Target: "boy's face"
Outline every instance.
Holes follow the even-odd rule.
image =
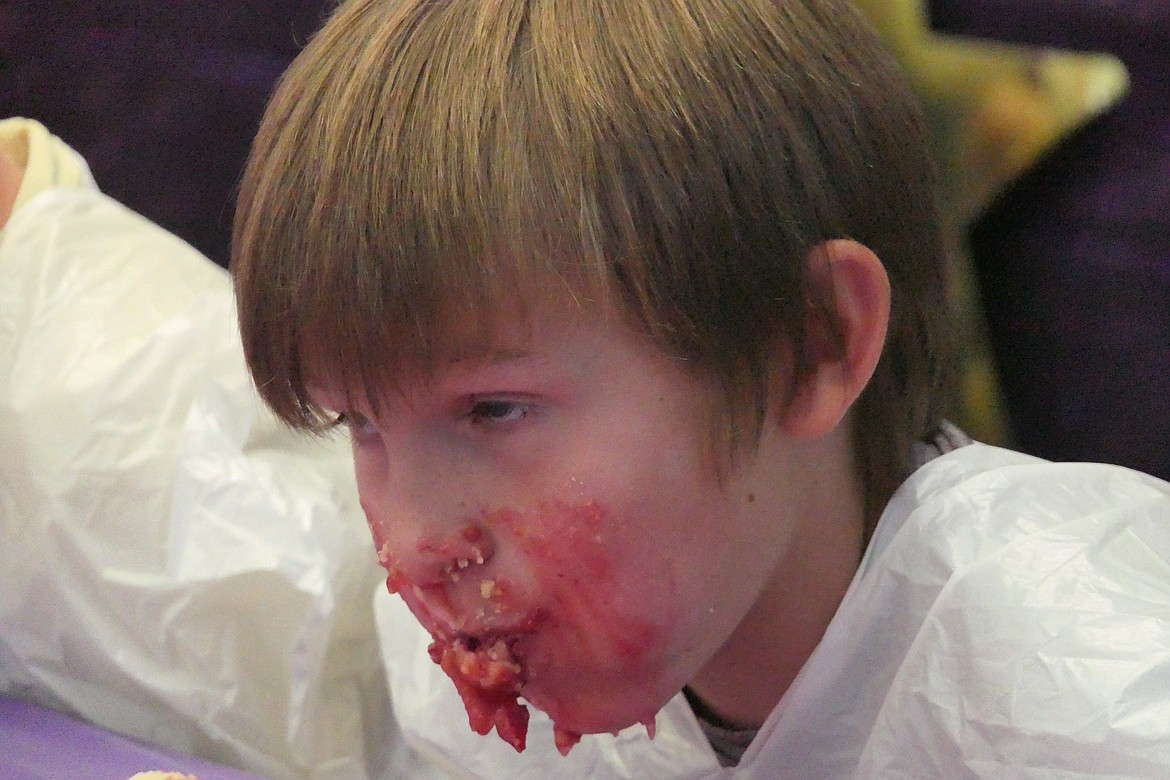
[[[793,488],[784,477],[784,443],[766,432],[761,446],[718,474],[706,396],[701,384],[615,316],[607,318],[594,311],[559,313],[548,309],[534,315],[524,338],[481,359],[452,361],[434,374],[402,382],[403,393],[390,394],[374,416],[369,408],[351,407],[337,388],[315,388],[313,400],[348,417],[361,499],[392,589],[400,593],[440,647],[472,650],[503,647],[502,659],[521,697],[551,716],[562,735],[613,731],[652,719],[660,707],[683,687],[732,635],[741,619],[774,580],[791,531],[784,512]]]

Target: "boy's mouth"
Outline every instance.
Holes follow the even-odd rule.
[[[525,682],[525,669],[513,650],[519,636],[480,638],[463,635],[450,639],[436,635],[428,650],[431,657],[453,681],[464,703],[472,730],[484,736],[494,727],[501,738],[519,751],[525,750],[530,710],[518,698]]]
[[[478,607],[472,616],[461,614],[452,606],[450,595],[445,586],[422,587],[411,584],[398,568],[391,564],[387,584],[389,590],[402,596],[411,610],[433,637],[428,649],[430,657],[451,678],[464,704],[472,731],[485,736],[494,728],[499,736],[519,752],[525,749],[530,713],[528,707],[519,700],[527,675],[521,648],[524,640],[536,633],[546,616],[540,612],[501,623],[502,615],[494,609],[489,616],[483,607]],[[502,601],[508,590],[493,579],[480,582],[478,595],[488,604]]]
[[[494,636],[484,639],[463,635],[450,640],[436,635],[429,648],[430,656],[452,680],[464,703],[472,730],[481,735],[487,735],[494,727],[499,737],[521,753],[525,748],[530,713],[527,705],[520,702],[519,698],[527,681],[526,668],[516,647],[530,631],[518,634]],[[553,724],[556,748],[565,756],[581,740],[581,734]]]
[[[547,614],[540,611],[502,625],[496,622],[500,616],[492,615],[485,622],[461,620],[451,613],[445,594],[430,593],[425,589],[409,585],[398,571],[392,569],[388,584],[390,591],[399,593],[433,638],[428,650],[431,658],[451,679],[464,704],[472,730],[481,735],[488,735],[494,727],[498,736],[519,752],[525,750],[530,713],[521,696],[528,679],[524,648],[546,620]],[[554,725],[555,745],[564,756],[579,742],[582,734]],[[484,581],[481,592],[485,599],[490,596],[488,591],[500,586]],[[428,596],[436,596],[441,604],[432,604]]]

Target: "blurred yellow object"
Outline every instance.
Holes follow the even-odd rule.
[[[975,438],[989,443],[1011,445],[1011,436],[1001,400],[994,362],[986,340],[978,291],[965,247],[965,229],[1009,183],[1078,126],[1115,103],[1128,89],[1128,76],[1123,66],[1110,56],[1011,46],[936,35],[931,32],[920,0],[855,0],[897,55],[922,100],[931,130],[932,148],[940,173],[940,196],[953,265],[953,302],[958,340],[958,375],[952,418]]]
[[[920,0],[855,0],[897,55],[923,101],[934,136],[935,151],[942,175],[943,196],[953,215],[965,222],[978,214],[999,190],[1073,129],[1116,102],[1126,92],[1128,79],[1123,66],[1110,56],[1011,46],[932,34]]]

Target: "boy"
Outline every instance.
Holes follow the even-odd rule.
[[[1135,665],[1162,662],[1161,695],[1170,643],[1165,580],[1143,579],[1147,594],[1114,610],[1073,598],[1072,559],[1108,590],[1124,591],[1136,573],[1166,572],[1170,489],[1153,479],[1115,469],[1054,466],[971,443],[940,418],[946,350],[943,263],[920,115],[895,67],[848,4],[834,0],[357,1],[343,5],[285,75],[261,127],[242,187],[233,261],[246,358],[263,396],[285,421],[306,430],[350,429],[360,496],[389,582],[431,637],[429,657],[385,647],[400,721],[416,744],[473,774],[627,776],[717,777],[948,777],[1010,765],[1039,770],[1059,763],[1136,774],[1170,766],[1149,719],[1083,731],[1048,715],[1142,706],[1119,677],[1097,668],[1103,652],[1133,682]],[[546,739],[509,761],[439,733],[447,714],[419,658],[450,676],[476,733],[493,730],[519,752],[527,748],[528,705],[545,714],[564,765],[549,764]],[[1056,691],[994,687],[1064,681],[1045,662],[1054,644],[1092,674],[1055,706]],[[644,723],[652,736],[660,719],[671,725],[666,737],[590,737]],[[1120,533],[1142,560],[1095,553]],[[1085,613],[1108,612],[1109,632],[1084,638]]]

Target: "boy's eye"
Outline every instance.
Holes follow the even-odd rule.
[[[522,402],[507,400],[479,400],[474,402],[468,415],[474,423],[497,424],[512,422],[525,418],[530,410],[530,405]]]
[[[334,425],[344,427],[348,429],[352,437],[359,439],[371,437],[377,435],[377,431],[373,423],[365,416],[359,413],[351,412],[344,412],[337,415],[334,421]]]

